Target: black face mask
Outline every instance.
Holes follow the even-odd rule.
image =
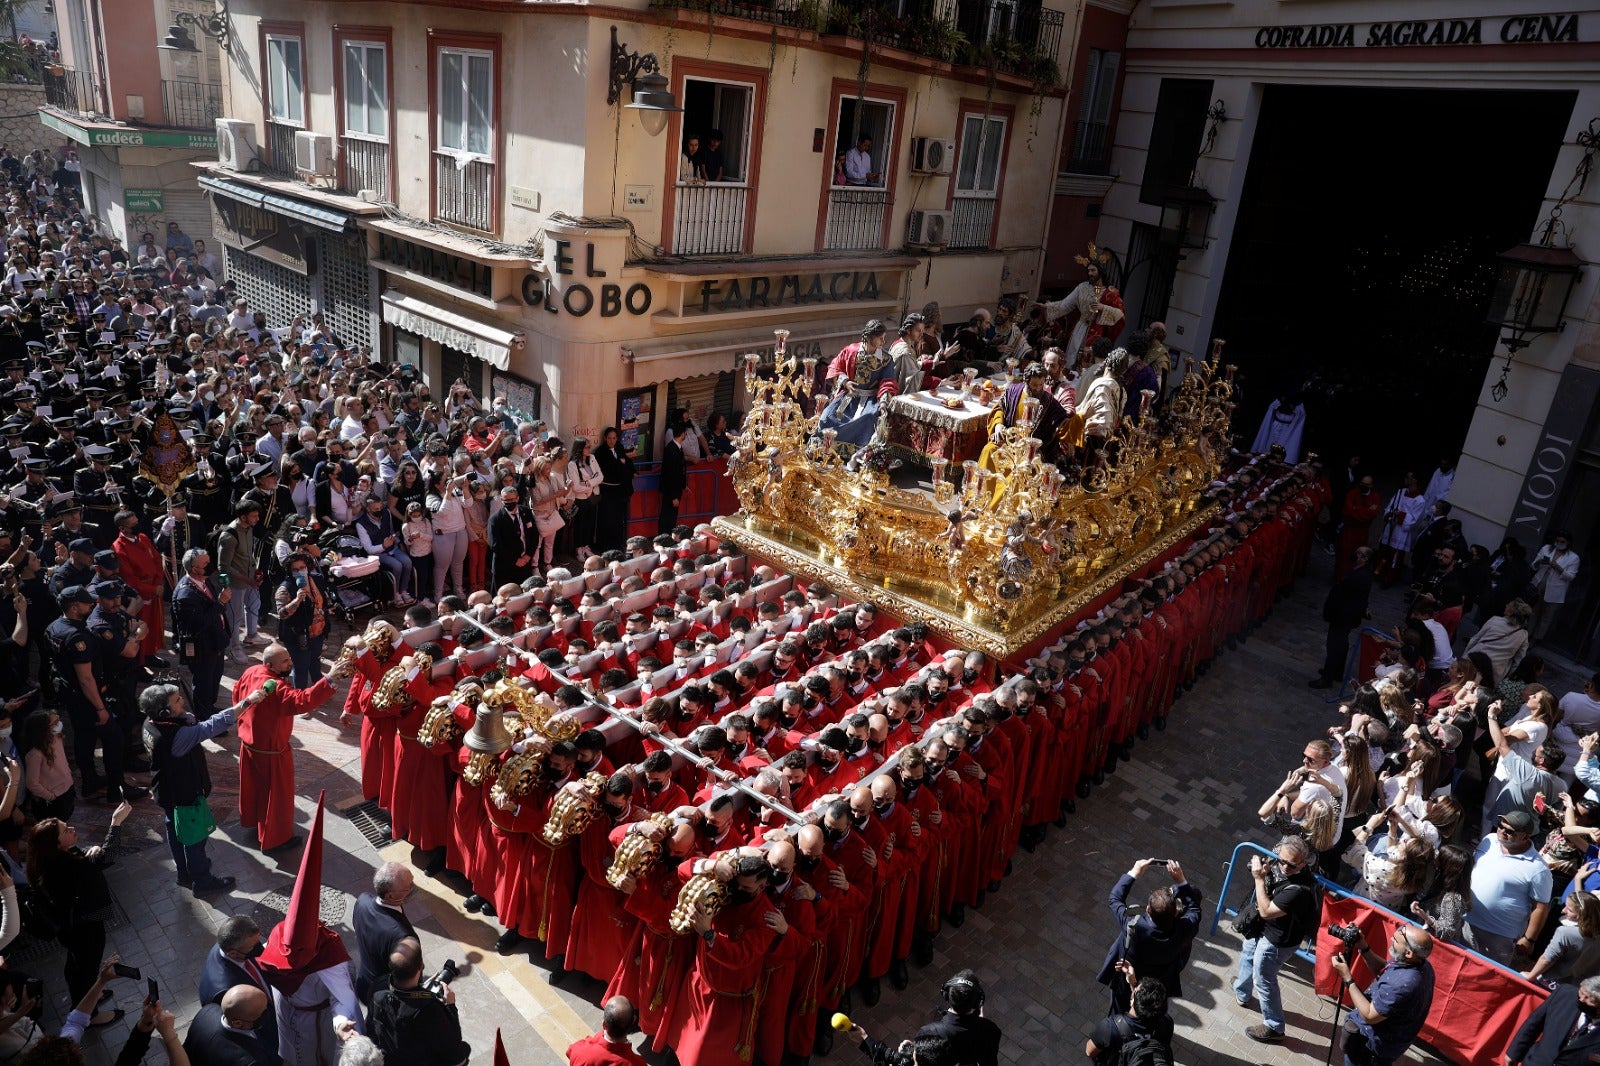
[[[913,800],[920,790],[923,782],[920,780],[915,781],[902,781],[902,790],[907,801]]]
[[[738,906],[749,903],[756,898],[755,893],[736,887],[732,887],[728,893],[728,906]]]
[[[820,856],[816,857],[807,856],[803,854],[798,854],[796,858],[796,866],[799,871],[808,874],[814,872],[820,864],[821,860]]]
[[[720,835],[721,831],[713,824],[708,823],[701,826],[699,831],[701,836],[709,840],[714,840]]]
[[[848,745],[847,749],[850,755],[858,754],[862,750],[864,743],[861,738],[852,736],[848,740]]]
[[[655,780],[647,780],[645,784],[646,791],[654,795],[662,794],[668,786],[668,782]]]
[[[797,723],[798,719],[791,715],[784,714],[779,716],[778,721],[780,727],[786,729],[793,728]]]
[[[935,780],[943,772],[945,768],[944,764],[940,763],[928,762],[926,764],[927,776],[926,780]]]
[[[875,804],[875,810],[879,817],[887,817],[892,811],[894,806],[893,802]]]
[[[877,751],[885,748],[886,740],[869,740],[868,745],[872,750]]]
[[[830,768],[836,767],[840,762],[842,757],[840,753],[835,749],[824,747],[819,753],[819,761],[824,765]]]
[[[869,816],[861,815],[852,815],[852,822],[858,830],[865,829],[869,820]]]
[[[774,896],[780,896],[787,891],[792,881],[792,875],[786,876],[780,880],[775,880],[768,884],[768,892]]]
[[[976,681],[979,676],[979,671],[975,669],[968,669],[963,671],[962,677],[964,684],[970,684]]]
[[[947,691],[930,691],[927,696],[928,701],[932,706],[937,706],[947,698]]]
[[[823,832],[826,841],[830,844],[840,844],[845,838],[848,831],[842,828],[824,827]]]
[[[258,941],[252,949],[247,954],[247,958],[254,959],[261,957],[264,953],[265,949],[265,941]]]
[[[625,816],[627,808],[608,804],[604,806],[608,815],[614,822]]]

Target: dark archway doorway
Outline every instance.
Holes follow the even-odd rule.
[[[1349,454],[1361,454],[1369,469],[1392,476],[1414,466],[1424,480],[1440,452],[1460,449],[1494,348],[1495,330],[1484,322],[1494,256],[1531,233],[1577,96],[1572,92],[1542,92],[1341,88],[1272,85],[1266,88],[1220,298],[1214,335],[1228,339],[1226,357],[1239,366],[1245,394],[1234,427],[1247,445],[1270,401],[1284,389],[1304,385],[1308,412],[1306,445],[1337,465]]]

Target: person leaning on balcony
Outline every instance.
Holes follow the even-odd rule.
[[[706,174],[703,159],[703,154],[698,134],[689,134],[685,140],[680,163],[679,184],[705,184]]]
[[[881,183],[881,175],[873,169],[873,162],[871,154],[872,142],[869,136],[863,135],[856,141],[856,147],[848,152],[845,157],[845,168],[847,179],[850,185],[859,186],[874,186]]]

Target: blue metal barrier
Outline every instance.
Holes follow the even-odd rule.
[[[1241,841],[1233,850],[1227,863],[1228,869],[1216,901],[1210,933],[1214,936],[1225,915],[1230,918],[1237,917],[1240,908],[1228,906],[1228,896],[1235,872],[1243,868],[1254,892],[1254,882],[1247,865],[1241,865],[1240,859],[1241,853],[1253,852],[1269,859],[1275,858],[1275,854],[1271,849],[1251,841]],[[1397,921],[1415,926],[1420,924],[1414,918],[1402,915],[1367,898],[1358,896],[1342,885],[1317,875],[1315,879],[1325,895],[1334,898],[1357,897],[1374,909]],[[1518,972],[1462,944],[1452,944],[1458,949],[1520,981],[1524,980]],[[1313,938],[1308,946],[1302,943],[1295,952],[1299,957],[1314,965],[1316,960],[1315,945],[1317,941]]]

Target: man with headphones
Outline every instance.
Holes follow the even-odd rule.
[[[948,1005],[945,1012],[919,1030],[917,1036],[942,1036],[950,1040],[959,1066],[997,1066],[1001,1032],[997,1024],[983,1016],[985,994],[973,971],[966,968],[951,977],[941,988],[941,996]]]

